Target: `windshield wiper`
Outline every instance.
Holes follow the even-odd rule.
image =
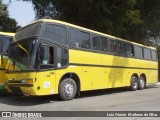
[[[27,55],[29,58],[29,53],[22,45],[18,43],[14,35],[13,39],[19,48],[23,50],[23,52],[24,50]]]

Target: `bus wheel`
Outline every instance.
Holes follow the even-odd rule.
[[[145,80],[143,76],[141,76],[139,80],[138,87],[139,90],[141,90],[145,89],[146,85],[146,84]]]
[[[131,78],[131,84],[130,88],[132,91],[136,91],[138,88],[138,81],[137,77],[133,76]]]
[[[62,100],[70,100],[74,99],[75,96],[77,92],[77,87],[76,83],[73,79],[69,78],[67,78],[65,79],[60,82],[59,89],[59,95]]]

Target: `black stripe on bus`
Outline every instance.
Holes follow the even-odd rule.
[[[128,69],[126,68],[131,69],[139,69],[152,70],[157,70],[159,69],[151,68],[146,68],[134,67],[130,67],[118,66],[104,65],[100,65],[90,64],[86,64],[72,63],[68,64],[70,65],[83,66],[97,67],[101,67],[114,68],[124,68]]]

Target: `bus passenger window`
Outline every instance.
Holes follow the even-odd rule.
[[[101,41],[100,36],[93,36],[92,39],[93,46],[93,50],[100,50],[100,39]]]
[[[133,57],[134,56],[133,49],[133,45],[126,43],[124,43],[124,54],[129,57]]]
[[[152,60],[157,60],[157,54],[155,50],[151,50]]]
[[[101,51],[108,52],[108,38],[102,37],[101,38]]]
[[[118,54],[122,54],[123,53],[122,48],[122,43],[120,41],[116,41],[116,53]]]
[[[110,52],[112,53],[116,53],[116,41],[114,40],[110,40]]]
[[[135,57],[139,58],[143,58],[143,51],[142,47],[138,46],[135,45],[134,48]]]
[[[68,53],[67,49],[63,48],[57,47],[57,57],[56,55],[57,63],[57,68],[59,68],[67,66],[68,60]]]
[[[69,29],[69,36],[70,46],[78,48],[81,48],[90,49],[90,34],[86,32],[81,31],[73,29]]]
[[[150,49],[144,48],[143,47],[144,58],[150,60],[151,60],[151,53]]]
[[[51,24],[47,24],[45,27],[43,35],[44,38],[54,41],[58,43],[65,44],[67,43],[67,32],[66,27],[58,25]]]

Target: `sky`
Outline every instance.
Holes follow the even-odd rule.
[[[32,3],[28,2],[17,1],[15,0],[11,0],[11,2],[10,4],[10,0],[2,0],[4,4],[8,4],[8,7],[9,15],[12,19],[13,18],[17,21],[18,25],[22,26],[22,27],[31,22],[34,21],[35,17],[35,14],[33,8]]]

